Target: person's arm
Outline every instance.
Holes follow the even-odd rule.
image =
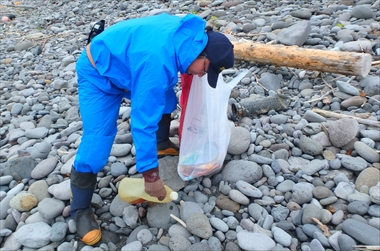
[[[159,168],[157,167],[152,169],[151,169],[142,173],[142,174],[144,178],[145,192],[151,196],[156,197],[161,201],[162,200],[166,197],[166,190],[164,186],[164,182],[162,180],[159,175]]]
[[[165,199],[166,191],[164,188],[164,184],[160,178],[158,164],[157,151],[156,132],[166,104],[165,95],[166,90],[174,80],[170,75],[173,69],[168,69],[166,65],[160,66],[159,60],[153,60],[152,55],[148,58],[144,58],[134,65],[131,70],[132,77],[131,100],[132,109],[131,110],[131,127],[134,144],[136,151],[136,167],[138,172],[142,173],[145,181],[145,191],[149,194],[160,199]]]

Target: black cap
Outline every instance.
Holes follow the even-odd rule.
[[[215,88],[217,84],[218,76],[221,71],[225,69],[230,68],[234,65],[234,58],[233,45],[227,37],[223,34],[218,32],[212,31],[207,32],[208,37],[208,41],[204,51],[206,53],[206,57],[210,60],[210,62],[207,73],[208,75],[208,79],[209,85],[213,88]]]

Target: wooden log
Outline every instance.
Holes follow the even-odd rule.
[[[7,4],[3,5],[3,6],[15,8],[31,9],[35,9],[39,7],[36,6],[32,6],[28,5],[29,6],[23,5]]]
[[[361,245],[352,246],[355,248],[355,249],[360,250],[375,250],[379,251],[380,250],[380,246],[371,246]]]
[[[369,126],[380,127],[380,122],[378,121],[367,119],[360,118],[356,116],[352,116],[344,114],[341,114],[333,112],[320,109],[316,108],[315,108],[311,110],[325,117],[329,117],[338,119],[347,118],[351,118],[357,120],[358,123],[365,124]]]
[[[363,77],[367,76],[371,68],[372,56],[367,53],[359,53],[339,51],[324,50],[304,48],[293,46],[276,45],[255,43],[248,41],[232,41],[234,48],[235,59],[261,64],[266,64],[291,67],[316,71],[335,73],[347,75],[353,75]]]

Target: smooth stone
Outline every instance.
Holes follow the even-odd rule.
[[[13,180],[13,176],[11,175],[3,175],[5,176],[0,176],[0,186],[7,185]]]
[[[243,193],[238,190],[234,189],[231,189],[229,192],[229,197],[234,201],[240,204],[244,205],[248,205],[250,201]]]
[[[49,193],[53,195],[56,199],[63,200],[69,200],[70,198],[70,192],[71,188],[70,187],[70,179],[67,179],[58,184],[54,184],[49,187],[48,189]]]
[[[380,245],[380,230],[373,227],[369,225],[356,220],[348,219],[346,219],[342,224],[342,230],[347,234],[353,238],[359,241],[363,244],[368,245]]]
[[[330,194],[331,192],[327,187],[321,186],[316,186],[317,187],[313,188],[313,191],[312,192],[314,197],[318,199],[323,199],[327,198]]]
[[[336,231],[334,234],[333,232],[329,238],[328,236],[328,239],[329,243],[334,250],[339,250],[339,236],[343,233],[340,231]]]
[[[353,213],[351,214],[356,214],[363,215],[367,213],[369,206],[366,202],[357,200],[355,201],[353,201],[348,204],[347,207],[348,212]]]
[[[313,224],[314,222],[312,218],[316,218],[317,220],[321,220],[321,210],[318,206],[311,204],[306,204],[303,209],[302,219],[302,223],[305,224]]]
[[[315,232],[319,232],[322,233],[322,230],[317,226],[313,224],[306,224],[302,225],[302,231],[308,236],[312,238],[313,238]]]
[[[110,155],[112,156],[119,157],[125,156],[131,151],[132,147],[132,145],[130,144],[113,144],[112,146]]]
[[[37,208],[40,214],[46,219],[53,219],[62,213],[63,210],[65,206],[64,202],[60,200],[53,198],[46,198],[39,203]]]
[[[310,243],[310,249],[314,251],[325,251],[324,247],[323,246],[319,240],[317,239],[313,239]]]
[[[344,216],[344,212],[342,210],[338,210],[332,215],[332,219],[331,222],[336,225],[338,225],[343,222]]]
[[[311,30],[311,23],[305,20],[303,20],[297,22],[291,26],[287,28],[282,29],[279,33],[278,35],[278,39],[282,44],[289,45],[296,45],[300,46],[304,44],[304,43],[307,39]],[[287,35],[292,33],[292,36]]]
[[[303,119],[304,119],[309,122],[325,122],[326,120],[326,118],[322,116],[317,113],[310,110],[307,110],[305,114],[303,115]]]
[[[345,100],[340,104],[343,109],[347,109],[349,107],[354,106],[359,107],[363,105],[366,101],[366,99],[359,96],[353,96],[355,97],[351,97]]]
[[[273,227],[271,230],[273,234],[273,236],[276,241],[277,242],[286,247],[291,246],[292,236],[282,229],[277,227]]]
[[[376,152],[373,148],[370,147],[366,144],[360,141],[356,141],[354,144],[354,148],[359,155],[370,163],[379,163],[380,161],[380,154]]]
[[[354,193],[348,195],[347,197],[347,201],[350,202],[356,201],[360,201],[364,202],[369,205],[370,203],[371,205],[371,199],[369,194],[355,191]]]
[[[348,196],[349,195],[353,193],[354,193],[354,186],[349,183],[345,182],[340,182],[336,187],[334,191],[334,193],[338,198],[342,198],[342,199],[346,200]]]
[[[380,135],[378,131],[376,130],[360,130],[359,132],[360,136],[367,138],[369,138],[375,141],[380,141]]]
[[[15,209],[21,212],[28,211],[29,211],[33,208],[38,204],[38,200],[37,199],[33,194],[23,191],[14,196],[10,201],[9,204],[10,207]]]
[[[372,204],[374,205],[370,205],[368,209],[368,213],[367,211],[368,215],[369,215],[373,217],[380,217],[380,205],[378,204]]]
[[[189,217],[191,214],[196,213],[204,213],[204,212],[201,206],[197,203],[190,201],[186,201],[181,205],[180,212],[180,216],[183,221],[186,221]]]
[[[380,218],[372,218],[368,220],[369,225],[370,225],[378,229],[380,229]]]
[[[59,242],[63,240],[66,236],[68,230],[68,226],[66,222],[57,222],[52,225],[51,232],[50,240],[53,242]]]
[[[360,95],[359,90],[350,84],[346,82],[337,80],[339,81],[336,81],[336,84],[339,90],[343,92],[354,96],[358,96]]]
[[[171,236],[177,235],[181,235],[187,237],[188,239],[191,235],[191,234],[185,227],[178,223],[171,226],[168,230],[168,234]]]
[[[275,243],[271,238],[266,235],[262,233],[254,233],[244,230],[237,232],[237,239],[239,247],[245,250],[259,251],[266,250],[271,250],[275,247]]]
[[[328,162],[325,160],[313,159],[306,165],[302,167],[301,168],[302,172],[308,175],[312,175],[323,169],[327,168],[328,166]]]
[[[307,154],[309,154],[313,156],[321,154],[323,150],[323,146],[317,141],[312,139],[305,136],[302,136],[299,143],[300,143],[300,147],[303,152]]]
[[[292,191],[293,187],[296,184],[291,180],[285,180],[276,186],[276,190],[277,190],[284,193],[287,192]]]
[[[202,238],[208,239],[208,238],[212,236],[212,227],[209,220],[205,214],[201,213],[195,213],[191,215],[190,215],[186,222],[185,222],[190,233],[191,233]]]
[[[223,232],[227,232],[229,229],[228,225],[222,220],[216,217],[212,217],[208,220],[210,220],[210,224],[216,229]]]
[[[143,245],[140,241],[136,240],[137,241],[133,241],[128,243],[121,248],[121,251],[133,251],[142,250]]]
[[[342,166],[350,170],[355,171],[361,171],[368,167],[368,162],[362,158],[361,157],[343,156],[341,160]]]
[[[353,247],[356,246],[357,244],[357,243],[353,238],[348,235],[343,233],[338,238],[338,242],[340,250],[354,251],[357,250]]]
[[[292,197],[293,201],[301,205],[305,203],[306,203],[310,202],[313,196],[312,193],[312,191],[314,187],[312,184],[304,182],[302,182],[294,185],[292,191]]]
[[[380,185],[378,184],[377,186],[371,187],[369,191],[370,199],[373,203],[380,204]]]
[[[354,119],[348,118],[344,118],[333,122],[329,124],[329,137],[332,144],[337,147],[341,147],[348,144],[350,141],[354,139],[357,134],[359,130],[359,126],[358,122]]]
[[[334,196],[330,196],[328,197],[320,200],[320,204],[324,206],[329,205],[337,201],[338,199],[338,198]]]
[[[20,227],[15,233],[15,237],[18,242],[22,245],[29,248],[40,248],[50,243],[51,226],[43,222],[38,222],[34,223],[26,224]]]
[[[261,198],[263,195],[261,191],[262,190],[260,190],[247,182],[240,180],[241,181],[237,181],[236,184],[237,189],[245,195],[250,197],[257,198]]]
[[[250,136],[251,138],[250,132],[246,129],[242,127],[234,127],[232,128],[231,129],[231,139],[228,145],[227,150],[228,153],[233,155],[237,154],[241,154],[244,152],[246,152],[250,144]]]
[[[144,229],[140,230],[137,234],[137,239],[144,245],[150,242],[153,238],[153,234],[147,229]]]
[[[35,166],[31,173],[31,177],[34,179],[40,179],[47,176],[49,174],[53,171],[56,166],[57,162],[58,164],[58,160],[56,157],[52,157],[43,160]]]
[[[239,160],[232,160],[225,165],[221,173],[224,181],[232,182],[236,182],[240,180],[247,182],[252,184],[258,181],[262,176],[263,172],[262,173],[262,168],[256,163],[251,161]]]
[[[49,129],[44,127],[36,127],[38,128],[31,129],[25,132],[25,136],[31,139],[41,139],[46,137],[48,133]]]

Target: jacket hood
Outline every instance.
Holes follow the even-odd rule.
[[[182,18],[179,26],[177,30],[174,35],[174,44],[175,48],[177,65],[180,73],[185,73],[190,65],[199,55],[207,45],[208,37],[205,31],[206,22],[201,18],[192,14],[189,14]]]

